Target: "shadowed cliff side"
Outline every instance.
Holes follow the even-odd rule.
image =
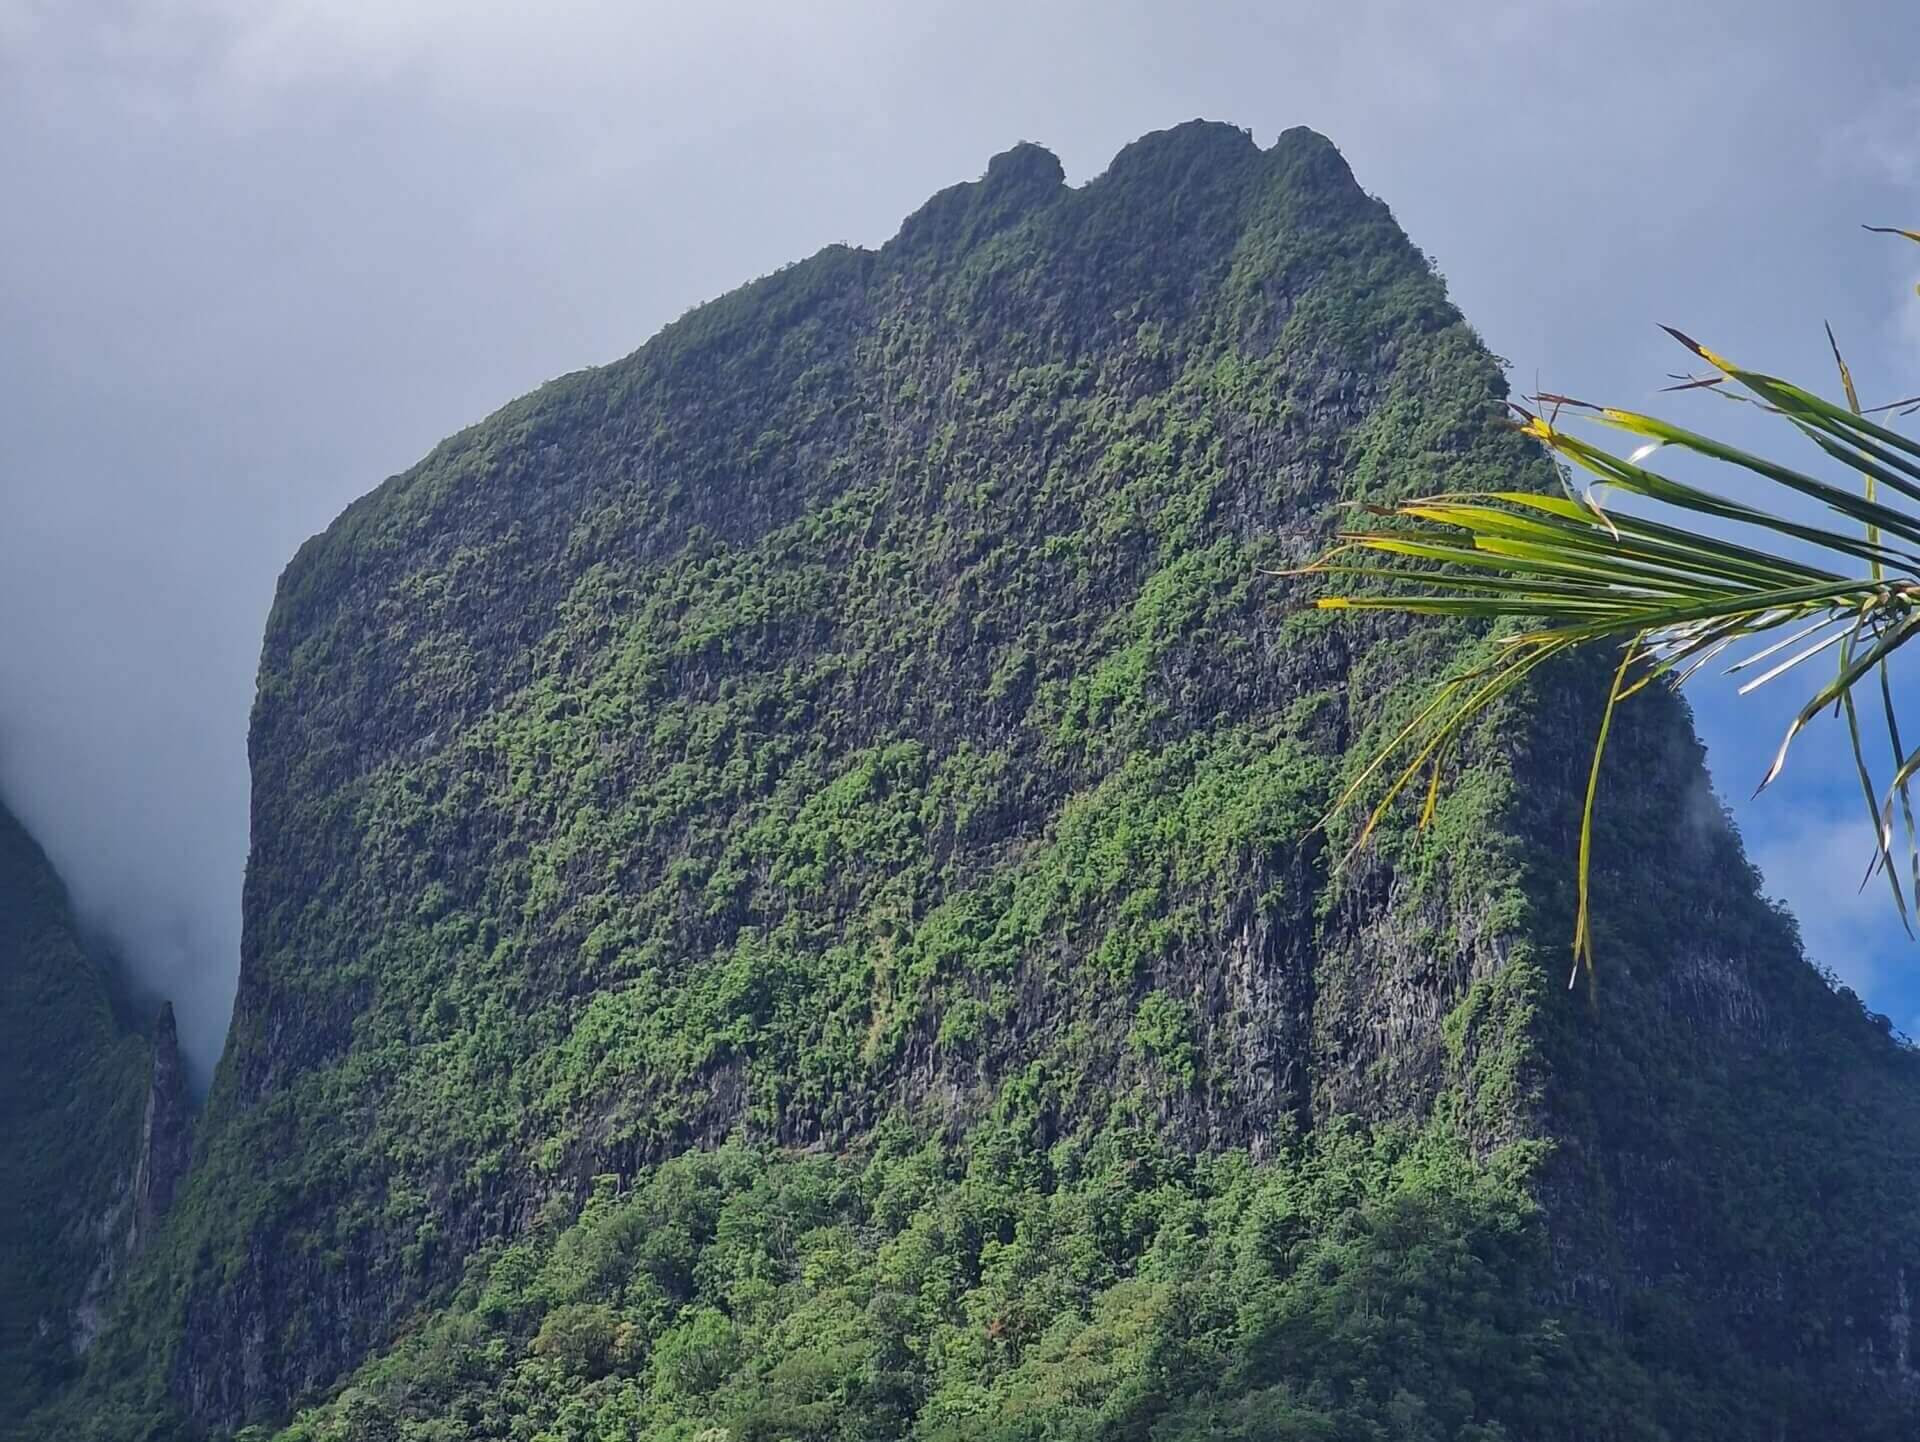
[[[156,1050],[171,1054],[170,1012],[154,1047],[117,1018],[110,978],[79,940],[64,889],[40,849],[12,816],[0,807],[0,1300],[0,1435],[10,1435],[33,1405],[74,1373],[99,1324],[99,1305],[126,1264],[129,1219],[139,1211],[140,1123]]]

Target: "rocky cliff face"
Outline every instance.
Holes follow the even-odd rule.
[[[172,1004],[163,1002],[155,1029],[151,1069],[140,1133],[132,1196],[132,1215],[126,1242],[128,1255],[137,1256],[153,1236],[170,1207],[176,1190],[190,1163],[191,1126]]]
[[[40,849],[13,817],[0,807],[0,1300],[0,1436],[71,1375],[99,1327],[98,1306],[124,1268],[127,1223],[134,1206],[139,1108],[149,1069],[147,1043],[116,1016],[110,978],[78,938],[64,890]]]
[[[1458,628],[1326,625],[1278,573],[1319,548],[1348,500],[1553,483],[1546,465],[1500,424],[1501,377],[1422,259],[1323,138],[1295,130],[1264,151],[1237,129],[1199,123],[1142,139],[1080,190],[1031,145],[930,201],[877,253],[836,247],[690,314],[622,363],[561,379],[452,440],[351,508],[288,567],[268,630],[252,736],[255,806],[240,997],[199,1152],[91,1382],[95,1419],[175,1408],[216,1431],[324,1402],[292,1435],[1158,1436],[1659,1437],[1904,1434],[1916,1420],[1904,1280],[1920,1261],[1915,1059],[1810,971],[1711,802],[1683,708],[1654,697],[1629,722],[1661,765],[1614,779],[1602,813],[1603,972],[1594,992],[1562,988],[1575,791],[1601,676],[1553,676],[1467,745],[1428,832],[1396,818],[1349,869],[1315,821],[1377,740],[1480,640]]]

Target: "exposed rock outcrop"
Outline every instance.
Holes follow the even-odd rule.
[[[191,1126],[172,1004],[163,1002],[154,1030],[152,1067],[140,1137],[137,1168],[133,1188],[131,1221],[125,1245],[130,1256],[138,1256],[172,1204],[176,1188],[187,1171],[191,1153]]]

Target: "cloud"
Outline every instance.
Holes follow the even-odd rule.
[[[1871,89],[1834,131],[1829,150],[1834,164],[1893,186],[1908,187],[1920,182],[1920,84]]]
[[[636,116],[686,103],[696,123],[720,119],[727,107],[786,101],[827,76],[794,60],[834,50],[853,56],[913,29],[911,18],[890,8],[860,13],[843,6],[793,7],[715,0],[700,6],[572,0],[537,6],[461,4],[458,0],[145,0],[62,9],[32,0],[0,0],[0,35],[19,34],[13,53],[26,77],[118,88],[121,100],[139,95],[159,114],[213,116],[235,125],[260,124],[288,101],[331,92],[376,93],[398,89],[469,112],[531,110],[554,120],[584,119],[609,107]]]
[[[1772,895],[1785,903],[1798,920],[1809,959],[1826,966],[1864,997],[1884,994],[1889,977],[1905,964],[1911,945],[1901,928],[1885,880],[1877,876],[1863,889],[1860,883],[1874,842],[1864,817],[1786,811],[1749,850]]]

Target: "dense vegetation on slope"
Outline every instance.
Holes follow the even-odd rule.
[[[1422,259],[1321,137],[1295,130],[1263,152],[1241,131],[1197,124],[1143,139],[1080,190],[1030,145],[930,202],[878,253],[835,248],[690,314],[625,361],[558,381],[457,437],[353,507],[288,568],[268,630],[252,739],[255,809],[240,998],[192,1177],[59,1424],[112,1436],[286,1422],[304,1438],[1194,1436],[1539,1438],[1899,1434],[1914,1418],[1903,1270],[1920,1261],[1912,1060],[1806,966],[1709,798],[1683,710],[1662,697],[1637,712],[1652,765],[1609,797],[1598,881],[1614,891],[1603,992],[1570,996],[1557,984],[1571,914],[1563,846],[1598,675],[1556,674],[1468,742],[1429,831],[1394,820],[1345,873],[1313,819],[1440,670],[1483,641],[1450,626],[1351,630],[1299,612],[1279,570],[1315,552],[1345,500],[1552,483],[1547,465],[1498,422],[1502,380]]]
[[[556,1202],[513,1242],[478,1252],[450,1304],[286,1433],[286,1442],[386,1437],[979,1438],[1625,1438],[1909,1437],[1916,1416],[1898,1291],[1913,1258],[1916,1057],[1800,960],[1789,925],[1762,902],[1710,795],[1676,703],[1664,700],[1622,719],[1634,742],[1669,741],[1646,775],[1611,794],[1607,884],[1630,887],[1654,911],[1606,932],[1606,996],[1541,1023],[1551,1135],[1478,1154],[1464,1141],[1455,1093],[1412,1124],[1331,1119],[1264,1152],[1189,1150],[1143,1098],[1076,1128],[1057,1077],[1043,1066],[1010,1081],[958,1145],[891,1122],[850,1157],[736,1143],[688,1153],[632,1180],[599,1176],[585,1198]],[[1549,734],[1575,750],[1579,731],[1550,729],[1555,711],[1590,704],[1577,685],[1536,698]],[[1892,1375],[1862,1384],[1860,1339],[1889,1350],[1866,1361]],[[1482,990],[1447,1019],[1456,1034],[1471,1029]],[[1546,856],[1529,890],[1543,892],[1564,857]],[[1507,812],[1515,828],[1566,822]]]
[[[128,1227],[139,1124],[148,1081],[148,1045],[116,1016],[108,976],[77,937],[65,891],[39,847],[13,816],[0,806],[0,1436],[76,1369],[76,1343],[86,1340],[92,1308]]]
[[[1786,1417],[1800,1435],[1870,1436],[1857,1409],[1806,1390],[1807,1377],[1756,1364],[1687,1334],[1685,1312],[1654,1313],[1623,1336],[1540,1299],[1549,1280],[1545,1230],[1524,1188],[1525,1154],[1486,1167],[1444,1137],[1336,1124],[1258,1166],[1240,1152],[1193,1157],[1134,1127],[1036,1145],[1034,1097],[1021,1094],[969,1137],[964,1164],[936,1144],[880,1146],[862,1163],[725,1148],[679,1157],[624,1194],[611,1177],[570,1226],[539,1231],[488,1260],[446,1310],[284,1435],[285,1442],[383,1437],[848,1439],[1221,1438],[1344,1439],[1765,1437]],[[1904,1436],[1895,1410],[1879,1436]]]

